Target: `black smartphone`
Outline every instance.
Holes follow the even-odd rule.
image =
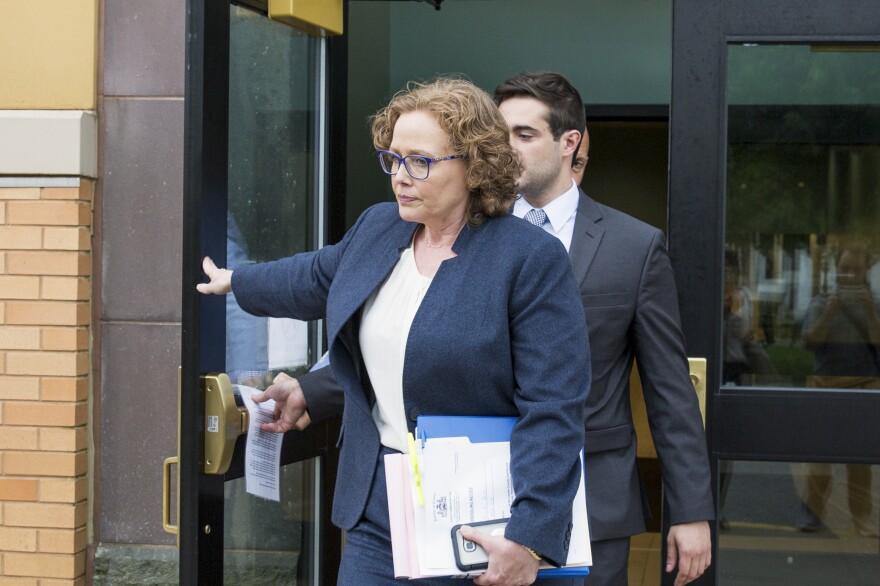
[[[508,519],[498,519],[492,520],[455,525],[451,531],[454,555],[457,567],[463,571],[469,571],[488,568],[488,555],[483,548],[476,543],[463,538],[460,531],[461,525],[468,525],[490,535],[503,535]]]

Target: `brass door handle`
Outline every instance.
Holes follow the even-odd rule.
[[[229,468],[237,438],[247,432],[249,421],[247,409],[236,404],[230,379],[225,373],[214,373],[201,376],[205,398],[205,435],[204,474],[224,474]]]
[[[171,465],[177,465],[178,461],[178,457],[169,457],[164,460],[163,467],[163,529],[167,532],[174,535],[178,535],[178,526],[171,524]]]
[[[690,375],[690,379],[695,389],[698,399],[699,405],[704,427],[705,429],[706,411],[706,396],[707,388],[706,384],[707,372],[707,362],[706,358],[690,358],[689,356],[688,360]]]

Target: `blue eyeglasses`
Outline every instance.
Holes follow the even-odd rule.
[[[420,180],[426,179],[429,175],[431,163],[455,159],[466,158],[468,154],[463,154],[443,156],[434,158],[420,155],[410,155],[403,157],[391,151],[385,150],[378,150],[377,153],[381,166],[384,172],[390,175],[395,175],[399,170],[402,163],[405,167],[407,172],[413,179]]]

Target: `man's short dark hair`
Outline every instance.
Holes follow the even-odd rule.
[[[500,84],[494,91],[495,103],[500,104],[508,99],[518,97],[530,97],[536,99],[546,105],[549,111],[548,123],[554,140],[558,140],[565,131],[574,130],[583,133],[586,123],[584,105],[577,89],[561,74],[550,72],[539,72],[535,73],[521,73]]]

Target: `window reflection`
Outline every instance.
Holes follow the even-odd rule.
[[[880,327],[878,299],[880,292],[880,236],[880,62],[880,53],[839,53],[811,51],[809,46],[730,46],[729,92],[724,303],[723,380],[726,385],[808,386],[826,388],[880,388]]]
[[[875,477],[880,473],[880,467],[860,464],[811,464],[776,462],[722,461],[721,492],[719,496],[719,584],[836,584],[859,585],[876,584],[880,565],[878,532],[880,495]]]

